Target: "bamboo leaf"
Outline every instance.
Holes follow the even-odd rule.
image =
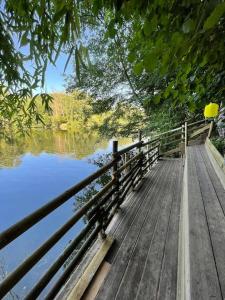
[[[211,14],[206,20],[204,24],[204,29],[207,30],[212,28],[217,25],[220,19],[225,13],[225,2],[218,4],[215,8]]]

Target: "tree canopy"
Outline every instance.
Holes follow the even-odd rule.
[[[4,96],[0,102],[1,113],[12,114],[18,106],[24,106],[23,99],[27,97],[31,98],[30,104],[24,113],[29,114],[35,112],[35,96],[32,91],[43,85],[45,72],[48,62],[55,63],[61,51],[67,51],[69,64],[70,57],[74,57],[76,73],[76,78],[70,82],[69,87],[78,86],[85,89],[101,100],[107,108],[114,100],[124,98],[142,105],[147,111],[151,106],[160,105],[165,102],[175,105],[183,105],[188,107],[191,112],[197,110],[209,101],[224,102],[225,96],[225,69],[224,48],[225,26],[225,1],[207,0],[194,1],[190,0],[170,0],[166,1],[158,0],[149,1],[143,0],[107,0],[81,1],[69,0],[65,1],[53,0],[30,1],[22,0],[9,0],[1,2],[0,25],[1,29],[0,58],[1,75],[0,80],[0,93]],[[47,108],[51,98],[43,93],[43,102]],[[34,72],[30,73],[26,67],[28,62],[32,63]]]

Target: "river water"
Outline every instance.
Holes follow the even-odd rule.
[[[112,141],[102,139],[97,132],[79,133],[45,130],[46,131],[37,130],[26,136],[17,138],[14,142],[10,143],[4,140],[0,141],[0,231],[2,231],[43,205],[53,198],[95,171],[98,167],[92,163],[92,159],[96,159],[101,155],[111,152],[112,146]],[[49,237],[73,215],[74,211],[74,197],[66,203],[48,216],[19,238],[3,249],[0,253],[0,279],[4,278],[11,271]],[[23,299],[32,285],[34,285],[55,259],[65,248],[71,240],[83,226],[83,222],[81,220],[74,228],[70,230],[28,274],[23,279],[12,291],[5,299]],[[118,141],[121,148],[131,143],[131,139],[122,139]],[[39,298],[43,299],[47,289]]]

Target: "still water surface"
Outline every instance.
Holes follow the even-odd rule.
[[[112,146],[111,141],[104,140],[98,136],[95,132],[79,134],[46,130],[44,131],[35,131],[30,135],[19,139],[10,145],[4,141],[0,141],[0,231],[5,229],[44,204],[93,172],[98,168],[90,160],[95,159],[100,155],[111,152]],[[72,198],[66,203],[23,235],[0,252],[0,279],[10,272],[42,243],[71,217],[74,212],[74,199]],[[81,220],[76,226],[67,233],[57,244],[22,280],[5,299],[23,299],[30,288],[46,270],[58,255],[63,251],[70,241],[83,226],[83,222]],[[120,148],[131,143],[131,139],[123,139],[119,141]],[[46,291],[40,296],[40,300],[44,298]]]

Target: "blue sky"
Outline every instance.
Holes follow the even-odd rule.
[[[68,57],[69,54],[65,54],[62,50],[56,62],[56,66],[52,65],[49,61],[49,64],[46,71],[45,82],[44,92],[49,92],[47,93],[63,91],[65,90],[65,76],[73,73],[74,69],[73,65],[73,60],[72,56],[68,64],[65,73],[64,70]],[[29,45],[23,46],[21,48],[18,38],[16,34],[13,36],[13,40],[15,44],[16,49],[25,55],[29,55]],[[33,70],[32,61],[29,61],[25,63],[26,68],[33,74]],[[40,92],[38,88],[37,92]]]
[[[56,67],[50,64],[49,65],[46,71],[45,84],[45,91],[49,93],[54,92],[64,91],[65,89],[65,76],[70,74],[73,73],[73,60],[71,59],[69,63],[65,72],[64,74],[64,67],[65,67],[68,56],[65,54],[61,53],[56,63]]]

